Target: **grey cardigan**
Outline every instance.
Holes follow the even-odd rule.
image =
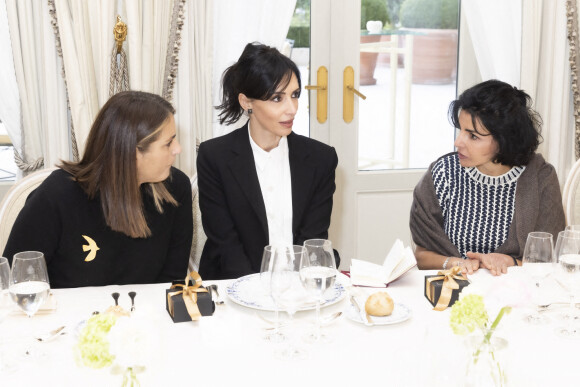
[[[535,154],[518,180],[516,192],[515,212],[509,229],[508,238],[495,252],[506,254],[519,259],[522,257],[528,233],[534,231],[542,231],[552,233],[555,243],[559,232],[565,228],[565,220],[560,189],[557,175],[552,165],[546,162],[540,154]],[[460,257],[458,249],[454,246],[445,233],[443,228],[444,220],[435,190],[432,176],[433,162],[414,190],[410,216],[410,228],[413,240],[418,245],[426,249],[445,256]]]

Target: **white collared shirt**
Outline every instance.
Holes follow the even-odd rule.
[[[253,153],[256,169],[265,206],[268,225],[269,237],[269,245],[277,245],[288,246],[293,244],[292,223],[292,191],[287,137],[282,137],[277,147],[268,152],[259,147],[252,138],[249,131],[250,143]]]

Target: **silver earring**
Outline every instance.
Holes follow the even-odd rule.
[[[252,114],[253,112],[254,111],[250,108],[250,110],[249,108],[247,112],[249,113],[247,114]]]

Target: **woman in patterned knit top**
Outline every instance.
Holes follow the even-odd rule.
[[[494,275],[506,274],[508,266],[520,265],[527,234],[533,231],[545,231],[555,235],[565,227],[565,222],[558,179],[554,168],[535,152],[539,144],[541,119],[531,108],[531,98],[523,91],[497,80],[489,80],[467,90],[456,100],[451,103],[449,111],[450,120],[459,131],[455,142],[456,152],[445,155],[434,162],[415,188],[410,221],[412,237],[417,246],[415,253],[420,269],[446,269],[461,264],[464,273],[472,273],[479,268],[486,268]]]

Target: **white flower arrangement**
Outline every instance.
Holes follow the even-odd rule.
[[[123,374],[123,386],[139,386],[136,373],[144,371],[152,358],[155,347],[154,339],[156,335],[154,327],[148,320],[136,317],[119,317],[109,313],[102,313],[89,318],[80,333],[75,349],[79,363],[84,366],[97,369],[111,367],[112,374]]]

